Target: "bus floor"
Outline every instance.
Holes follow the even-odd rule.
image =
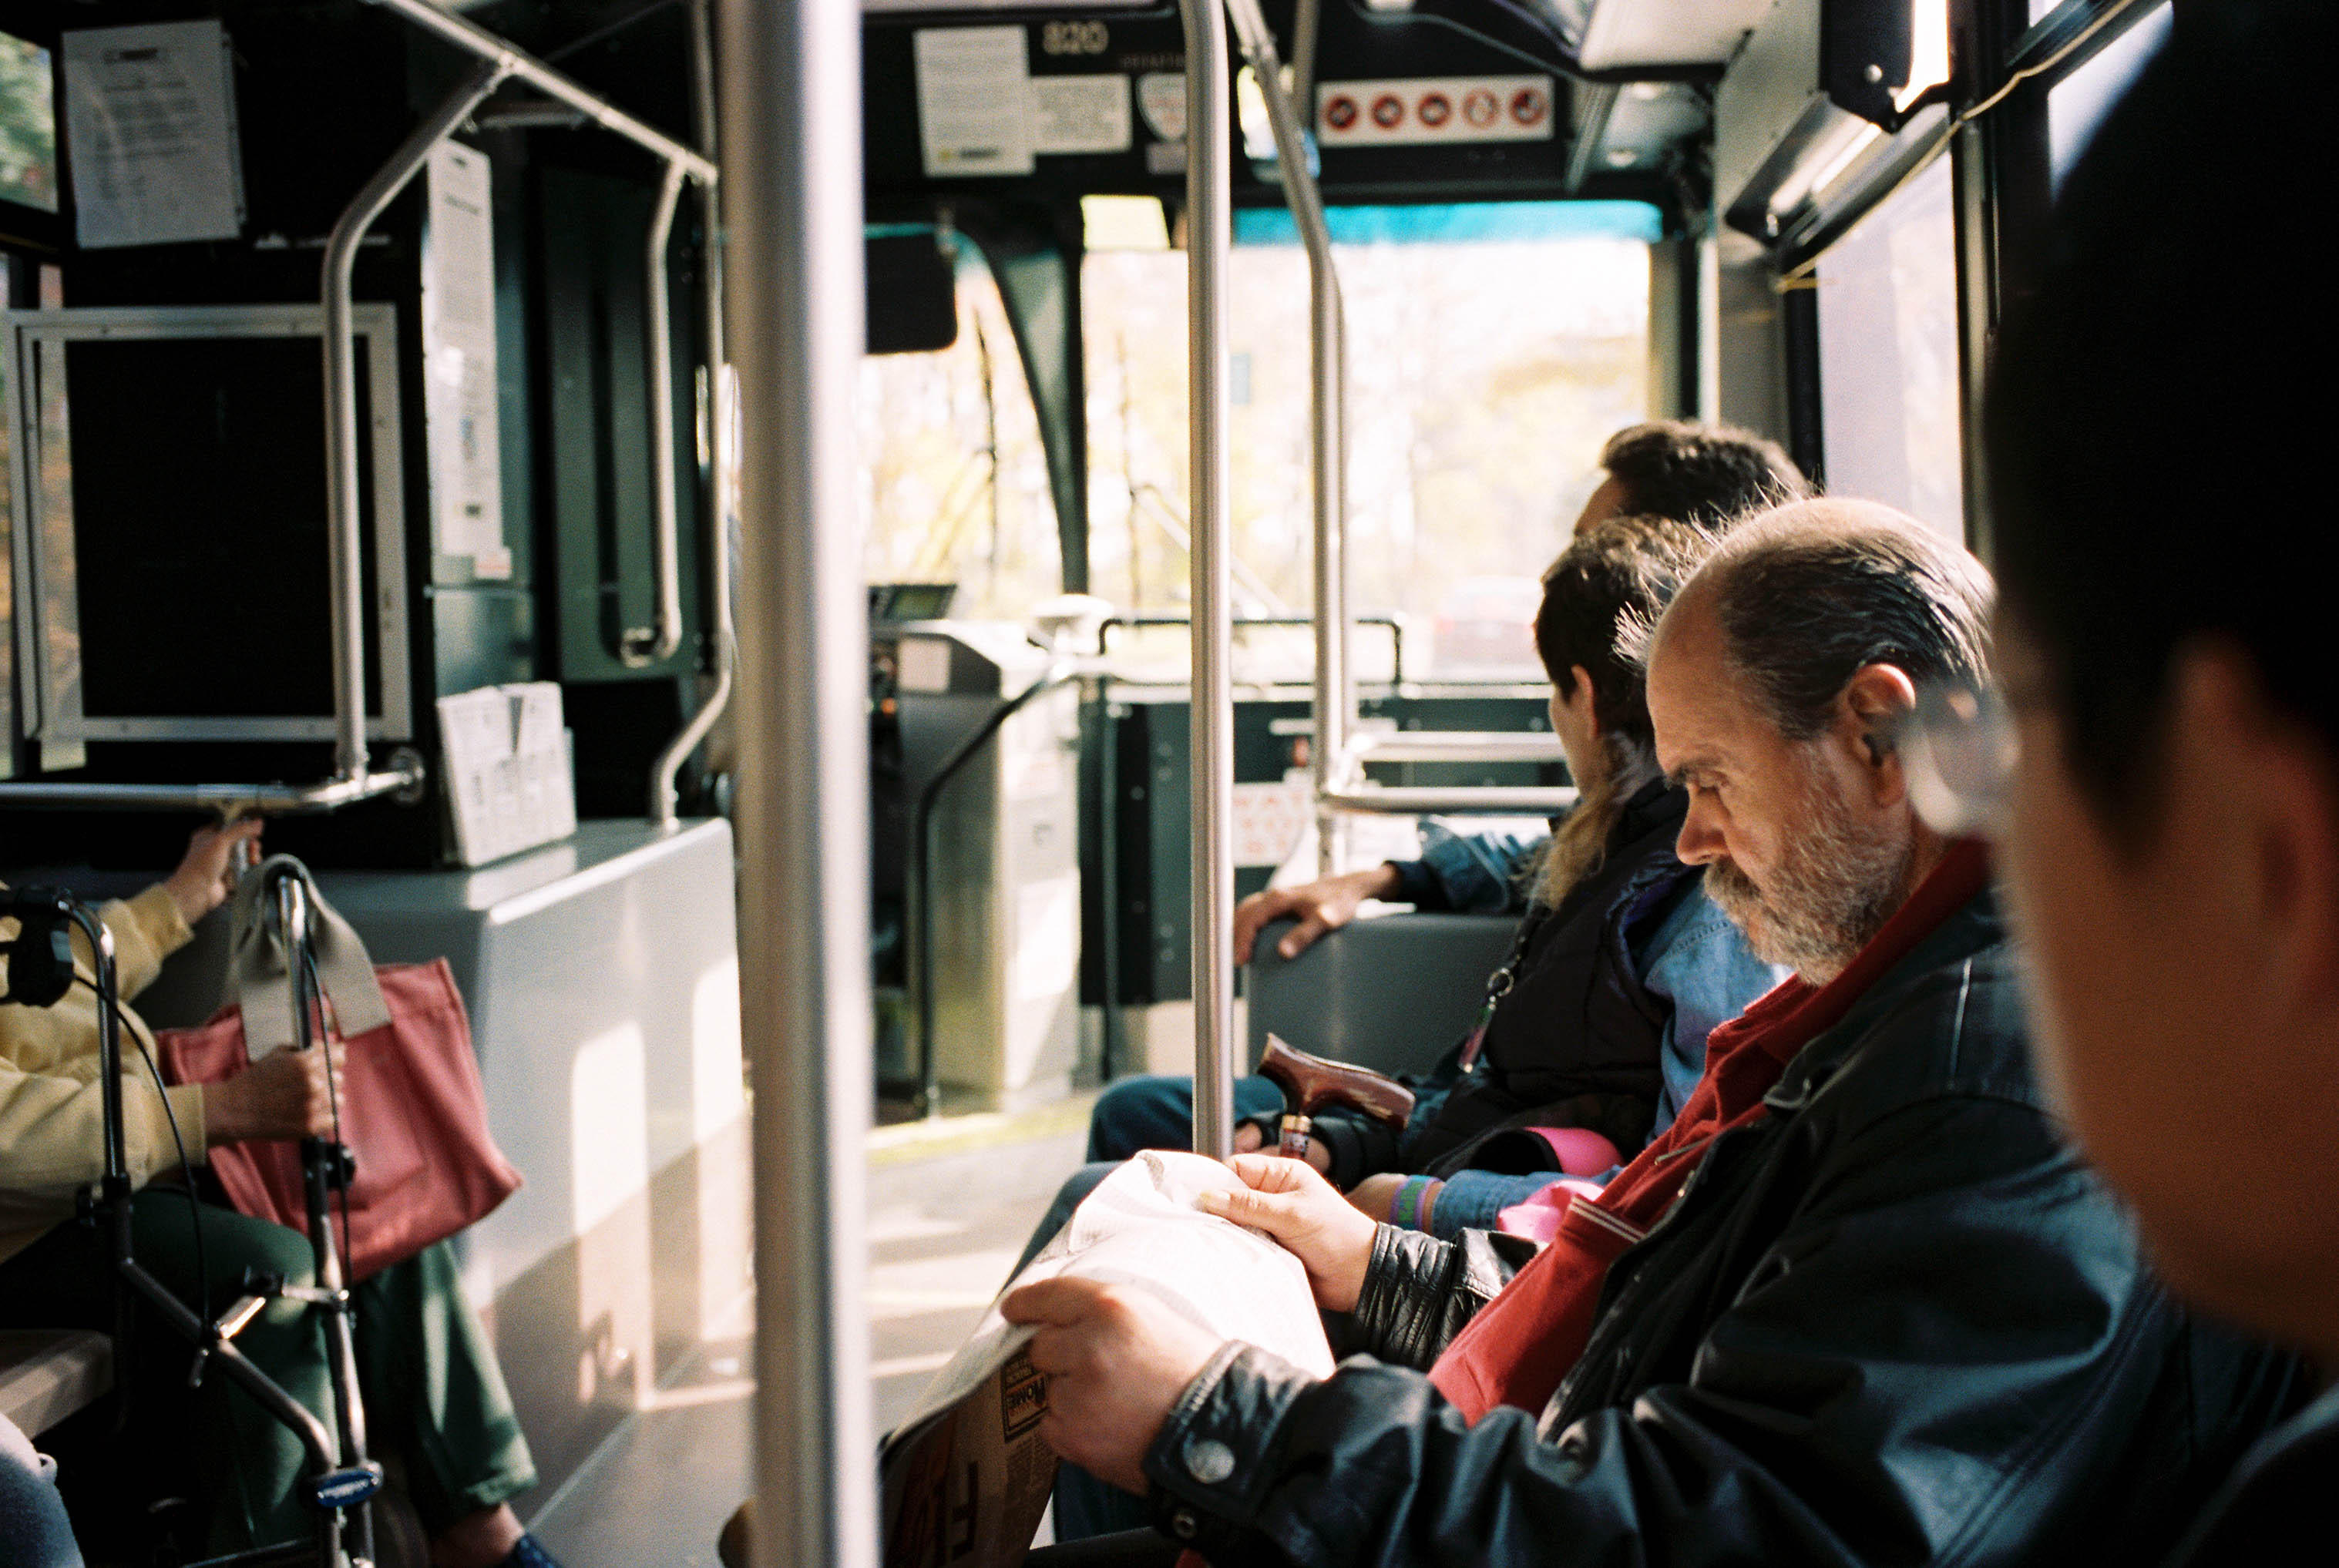
[[[875,1425],[883,1433],[908,1413],[927,1383],[966,1337],[997,1292],[1059,1186],[1081,1159],[1091,1093],[1016,1116],[977,1114],[881,1128],[871,1136],[867,1229],[872,1262],[867,1288]],[[632,1568],[636,1563],[713,1568],[718,1529],[751,1487],[752,1305],[744,1303],[738,1324],[711,1338],[566,1482],[532,1512],[528,1525],[567,1568]]]

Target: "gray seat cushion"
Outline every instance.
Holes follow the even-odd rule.
[[[1514,916],[1409,913],[1362,919],[1327,935],[1290,962],[1281,959],[1274,948],[1290,922],[1278,922],[1260,933],[1248,973],[1248,1065],[1257,1061],[1269,1031],[1303,1051],[1391,1073],[1425,1071],[1471,1027],[1482,1004],[1487,978],[1507,957],[1518,926]]]

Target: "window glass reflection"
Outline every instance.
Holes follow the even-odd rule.
[[[1882,205],[1827,253],[1818,272],[1825,478],[1830,493],[1880,501],[1904,510],[1960,544],[1964,539],[1955,243],[1950,164],[1942,157]]]

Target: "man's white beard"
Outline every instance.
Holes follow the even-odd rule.
[[[1762,888],[1728,858],[1706,867],[1704,892],[1745,934],[1750,949],[1763,962],[1789,966],[1809,982],[1822,984],[1833,980],[1897,911],[1905,897],[1915,841],[1906,829],[1884,838],[1862,834],[1831,777],[1814,763],[1807,768],[1800,831],[1786,842],[1781,863]]]

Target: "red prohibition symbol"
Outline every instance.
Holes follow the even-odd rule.
[[[1345,131],[1353,126],[1358,118],[1359,109],[1355,98],[1341,94],[1327,101],[1323,113],[1326,124],[1334,131]]]
[[[1495,123],[1502,112],[1501,101],[1495,93],[1486,88],[1477,88],[1467,94],[1463,101],[1463,115],[1471,126],[1483,129]]]
[[[1446,123],[1452,113],[1452,104],[1443,93],[1432,92],[1423,95],[1416,108],[1416,117],[1425,127],[1435,129]]]
[[[1524,87],[1515,92],[1510,102],[1510,110],[1513,119],[1522,125],[1531,126],[1540,123],[1546,112],[1546,101],[1541,90],[1534,87]]]
[[[1402,122],[1405,113],[1403,101],[1393,94],[1384,94],[1376,98],[1371,110],[1372,117],[1376,124],[1385,129],[1393,129]]]

